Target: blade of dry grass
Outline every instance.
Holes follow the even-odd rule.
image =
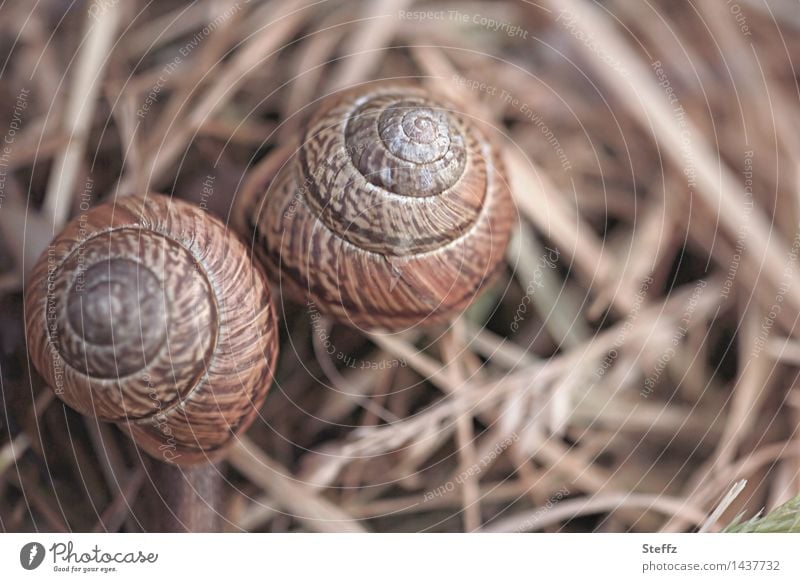
[[[254,444],[246,438],[240,438],[237,444],[232,447],[228,459],[232,466],[264,489],[272,499],[312,531],[325,532],[365,532],[365,528],[351,516],[322,497],[311,492],[301,483],[294,480],[286,470],[265,454]]]
[[[52,225],[53,232],[58,232],[68,218],[73,198],[73,193],[89,134],[102,83],[103,73],[110,59],[111,49],[117,39],[116,31],[121,19],[122,7],[116,3],[104,3],[99,11],[87,10],[85,18],[85,34],[72,77],[64,122],[64,128],[69,140],[56,159],[50,177],[43,207],[44,218]]]
[[[688,119],[684,120],[685,129],[680,128],[668,106],[666,96],[659,88],[654,77],[628,44],[616,33],[604,12],[591,3],[584,0],[547,1],[559,13],[575,15],[574,23],[594,44],[579,44],[579,47],[609,90],[645,128],[652,128],[656,140],[663,146],[663,150],[677,168],[684,168],[687,161],[684,154],[684,133],[690,136],[688,158],[696,177],[698,199],[718,216],[721,227],[731,239],[735,239],[742,225],[749,225],[748,245],[743,258],[757,266],[759,272],[769,279],[776,290],[788,278],[790,284],[785,297],[795,309],[800,310],[800,288],[795,271],[787,272],[785,260],[789,253],[787,245],[772,234],[770,225],[760,210],[756,209],[749,215],[743,189],[730,170],[703,138],[703,134]],[[626,79],[606,64],[599,56],[601,52],[614,58],[629,73]]]
[[[684,499],[655,495],[631,494],[606,494],[585,498],[571,499],[559,502],[551,508],[544,507],[521,513],[494,522],[482,530],[487,533],[498,532],[517,532],[538,530],[565,520],[574,519],[581,516],[625,509],[636,510],[641,509],[658,512],[668,515],[681,514],[694,523],[701,523],[705,518],[705,514],[698,509],[686,506]]]

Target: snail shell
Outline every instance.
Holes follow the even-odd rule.
[[[219,221],[191,205],[159,195],[123,197],[115,203],[97,206],[75,220],[56,238],[34,267],[26,298],[26,330],[32,362],[60,398],[81,413],[120,424],[147,453],[174,463],[191,464],[215,455],[251,424],[270,386],[277,350],[277,325],[268,285],[262,269],[254,265],[244,245]]]
[[[281,275],[280,284],[291,292],[305,295],[323,311],[357,327],[397,330],[445,321],[462,312],[500,267],[516,215],[497,151],[477,126],[452,106],[416,86],[394,83],[380,83],[327,98],[306,126],[299,144],[267,185],[260,171],[255,170],[233,212],[238,227],[252,242],[259,258]]]

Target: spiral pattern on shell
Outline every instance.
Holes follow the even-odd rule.
[[[308,297],[324,311],[357,327],[397,330],[450,319],[466,307],[501,266],[515,214],[499,155],[485,135],[456,109],[415,86],[390,82],[375,84],[326,99],[309,122],[295,151],[267,185],[260,176],[250,178],[234,212],[238,228],[251,240],[258,256],[281,276],[281,287]]]
[[[251,424],[270,386],[277,350],[277,325],[266,277],[259,265],[254,265],[243,243],[217,220],[187,203],[154,194],[120,198],[116,203],[97,206],[69,224],[36,264],[26,293],[26,320],[29,349],[33,364],[61,399],[81,413],[121,424],[148,453],[179,464],[190,464],[211,457]]]

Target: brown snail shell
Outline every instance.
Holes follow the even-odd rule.
[[[305,128],[299,143],[265,185],[264,173],[255,170],[233,212],[238,228],[252,243],[258,256],[280,277],[281,287],[308,297],[325,312],[358,327],[397,330],[449,320],[466,308],[501,266],[516,215],[498,152],[474,123],[450,105],[419,87],[387,81],[326,98]]]
[[[116,423],[128,431],[139,446],[152,455],[177,464],[191,464],[212,458],[252,423],[270,385],[278,348],[276,319],[266,278],[260,267],[254,264],[243,243],[215,218],[186,203],[155,194],[120,198],[116,203],[97,206],[71,222],[36,263],[26,291],[26,331],[32,363],[64,402],[82,413]]]

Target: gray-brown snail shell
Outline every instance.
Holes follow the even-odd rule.
[[[280,168],[267,181],[255,170],[234,208],[236,224],[274,276],[280,276],[280,287],[294,297],[307,297],[323,311],[353,326],[394,330],[447,321],[465,309],[501,266],[516,215],[498,151],[475,123],[452,106],[419,87],[405,83],[383,82],[348,91],[325,99]]]
[[[35,367],[64,402],[84,414],[121,425],[145,452],[175,464],[193,464],[216,456],[253,422],[270,386],[278,348],[276,319],[266,278],[260,266],[254,265],[245,245],[219,221],[192,205],[155,194],[120,198],[115,204],[101,204],[72,221],[37,262],[26,289],[26,329],[30,356]]]

